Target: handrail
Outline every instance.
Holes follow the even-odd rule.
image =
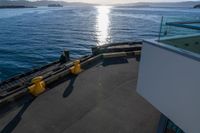
[[[188,25],[189,24],[200,24],[200,21],[189,21],[185,22],[167,22],[166,25],[171,26],[180,27],[189,29],[200,30],[200,26]]]

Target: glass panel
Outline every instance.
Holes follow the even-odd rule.
[[[158,41],[166,44],[192,52],[200,54],[200,20],[193,20],[187,21],[182,19],[178,19],[170,18],[171,19],[162,18],[161,24],[160,27],[160,32]]]
[[[181,18],[162,18],[160,27],[160,31],[159,38],[158,40],[162,40],[170,37],[182,35],[189,35],[200,34],[200,20],[198,19],[195,20],[195,19],[187,21],[187,19]]]

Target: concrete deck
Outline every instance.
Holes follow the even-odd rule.
[[[89,133],[155,133],[159,121],[160,113],[140,96],[136,92],[136,87],[138,68],[138,64],[134,58],[126,59],[127,58],[107,59],[84,71],[78,76],[72,76],[54,87],[47,92],[38,97],[33,100],[22,100],[24,104],[20,104],[16,107],[8,111],[4,109],[0,109],[0,131],[3,133],[7,133],[11,132],[18,133]],[[8,113],[1,113],[6,112]]]

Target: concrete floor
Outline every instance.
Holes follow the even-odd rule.
[[[127,59],[125,58],[119,58],[115,59],[105,59],[91,68],[87,69],[77,76],[71,76],[45,93],[33,100],[28,100],[23,104],[18,105],[18,107],[13,108],[0,116],[0,131],[3,133],[15,132],[13,133],[64,133],[62,132],[71,133],[155,133],[159,121],[160,113],[140,96],[136,92],[136,88],[138,68],[138,64],[134,58]]]

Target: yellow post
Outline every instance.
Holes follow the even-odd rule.
[[[76,60],[76,62],[75,60],[73,64],[75,65],[71,67],[70,70],[71,73],[76,75],[80,73],[81,71],[81,69],[80,60]]]
[[[28,87],[29,93],[30,93],[34,96],[37,96],[45,91],[45,82],[43,81],[43,77],[42,76],[38,76],[38,77],[32,79],[32,81],[30,81],[34,84],[32,86]]]

